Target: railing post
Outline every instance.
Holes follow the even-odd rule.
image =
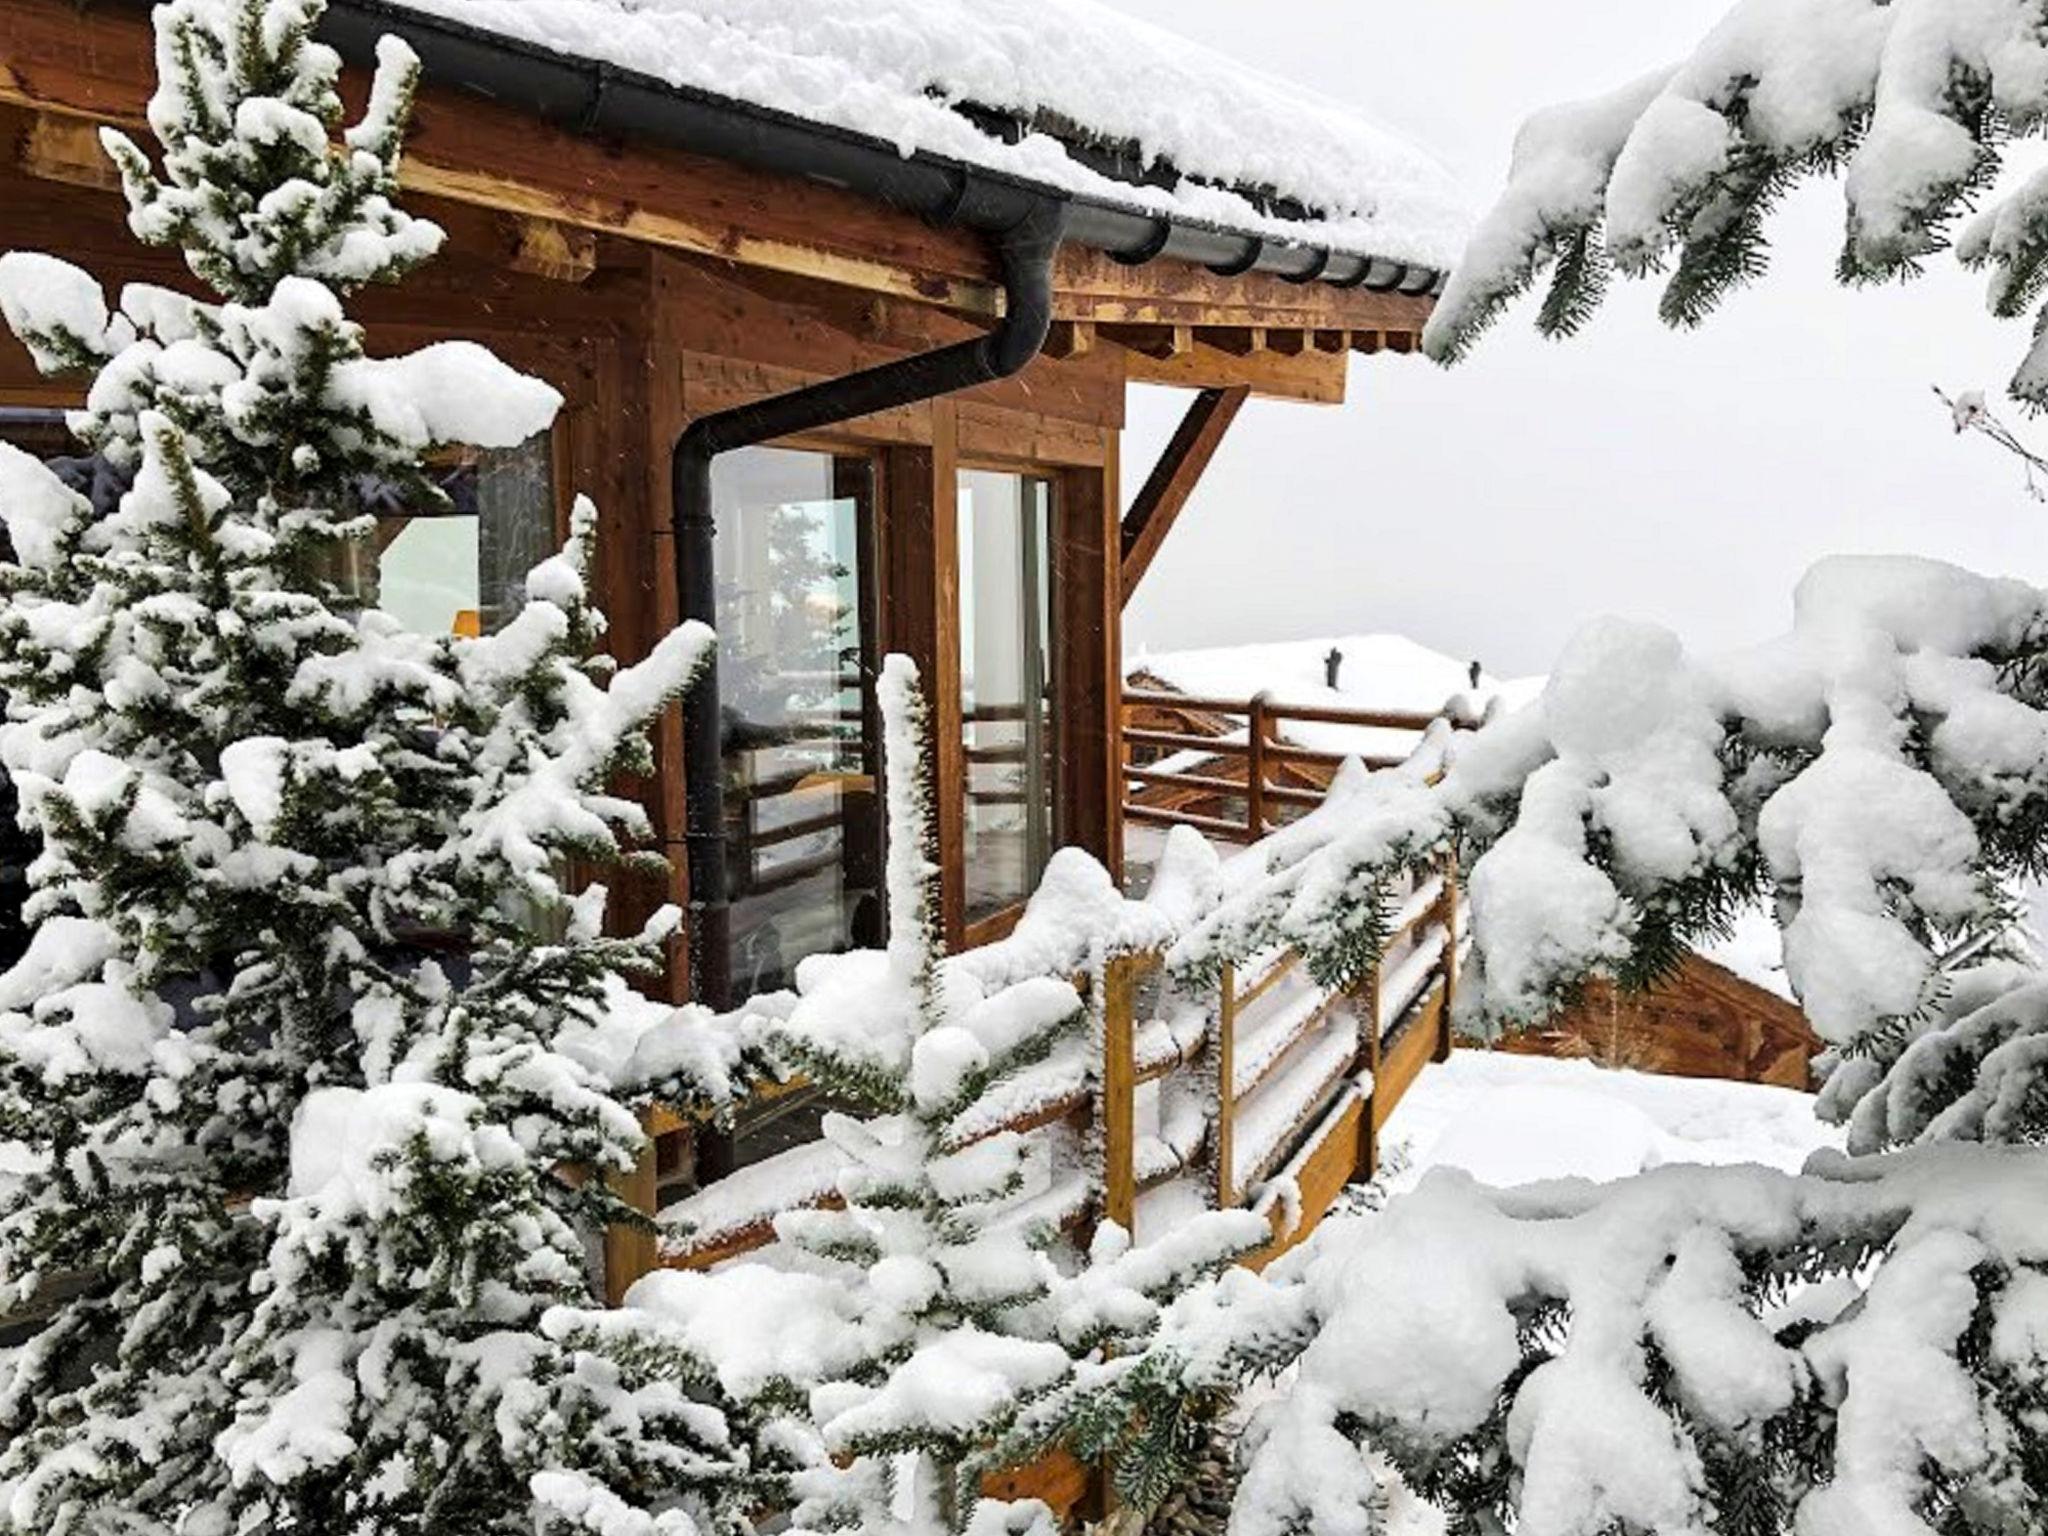
[[[1124,955],[1110,960],[1104,968],[1102,1098],[1101,1104],[1104,1196],[1103,1217],[1130,1232],[1134,1229],[1136,1194],[1135,1141],[1135,993],[1143,957]]]
[[[1217,1115],[1214,1142],[1217,1170],[1216,1202],[1218,1209],[1232,1209],[1238,1202],[1234,1182],[1235,1053],[1236,992],[1234,967],[1226,965],[1221,972],[1215,1059],[1217,1076]]]
[[[1443,994],[1443,1005],[1440,1016],[1439,1035],[1433,1059],[1439,1063],[1449,1060],[1453,1050],[1452,1011],[1456,996],[1458,963],[1458,917],[1459,895],[1455,857],[1447,854],[1443,866],[1442,923],[1445,933],[1445,945],[1441,962]]]
[[[1250,841],[1256,843],[1264,837],[1266,815],[1265,804],[1266,772],[1265,739],[1271,695],[1262,692],[1251,700],[1248,707],[1247,778],[1247,816]]]
[[[1363,1050],[1364,1066],[1372,1075],[1374,1086],[1363,1109],[1360,1154],[1355,1176],[1360,1181],[1370,1180],[1378,1170],[1378,1132],[1383,1119],[1378,1084],[1382,1055],[1381,983],[1382,965],[1376,961],[1357,1000],[1361,1015],[1361,1025],[1366,1037]]]
[[[612,1307],[620,1306],[629,1288],[658,1265],[657,1239],[650,1225],[646,1227],[623,1225],[608,1226],[603,1235],[603,1259],[607,1302]],[[606,1175],[613,1192],[651,1224],[655,1214],[657,1195],[657,1157],[651,1112],[641,1116],[645,1147],[633,1170]]]

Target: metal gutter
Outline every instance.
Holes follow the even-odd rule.
[[[1068,238],[1133,265],[1163,258],[1190,262],[1230,277],[1257,270],[1296,282],[1417,295],[1439,292],[1447,274],[1318,245],[1236,231],[1216,223],[1168,215],[1101,197],[1082,195],[920,151],[907,157],[883,140],[610,65],[565,55],[442,16],[421,13],[389,0],[332,0],[319,34],[351,61],[369,61],[379,36],[396,32],[415,48],[434,82],[471,91],[580,135],[657,143],[851,191],[911,213],[945,222],[944,209],[965,200],[968,185],[1036,198],[1057,197],[1070,207]]]

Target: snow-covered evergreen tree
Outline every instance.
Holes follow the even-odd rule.
[[[32,252],[0,256],[0,311],[48,372],[94,375],[73,429],[102,459],[120,494],[98,509],[24,454],[0,447],[0,501],[16,560],[0,569],[0,752],[45,850],[32,871],[30,952],[0,980],[0,1128],[36,1165],[0,1197],[0,1273],[12,1306],[47,1309],[50,1321],[0,1364],[0,1528],[27,1533],[479,1532],[601,1528],[608,1501],[635,1499],[677,1531],[737,1522],[761,1491],[714,1390],[663,1361],[592,1353],[585,1237],[624,1213],[599,1172],[631,1166],[644,1140],[588,1047],[667,1017],[624,984],[659,958],[674,911],[631,938],[604,936],[605,890],[564,885],[567,860],[615,861],[647,827],[640,808],[606,792],[614,773],[649,766],[643,727],[687,681],[710,636],[692,626],[623,670],[594,652],[603,628],[585,590],[594,514],[579,504],[566,550],[531,573],[525,607],[487,639],[411,635],[328,580],[341,545],[368,532],[356,499],[368,481],[432,502],[423,456],[441,444],[512,447],[549,427],[559,396],[464,342],[373,361],[341,300],[362,283],[394,280],[435,253],[441,232],[394,207],[397,161],[418,65],[401,43],[384,42],[367,115],[339,135],[338,58],[312,37],[320,0],[173,0],[157,8],[161,165],[110,132],[138,237],[180,249],[214,300],[132,285],[113,310],[88,274]],[[699,1094],[726,1096],[725,1062],[711,1049],[697,1056]]]
[[[1424,347],[1438,359],[1455,359],[1546,268],[1552,275],[1538,323],[1549,334],[1573,333],[1596,308],[1614,271],[1633,277],[1668,273],[1661,311],[1671,324],[1698,324],[1728,292],[1765,271],[1769,212],[1792,186],[1811,176],[1842,174],[1848,214],[1838,274],[1843,282],[1870,283],[1911,275],[1944,250],[1988,277],[1987,304],[1998,317],[2019,317],[2035,307],[2048,280],[2048,174],[2036,172],[1986,200],[2014,144],[2048,127],[2048,38],[2033,0],[1740,0],[1688,58],[1603,96],[1536,114],[1518,135],[1509,185],[1476,233],[1428,327]],[[2010,386],[2029,405],[2048,405],[2048,347],[2040,327]]]
[[[1124,1484],[1154,1498],[1200,1444],[1169,1381],[1155,1394],[1113,1391],[1170,1296],[1271,1237],[1265,1218],[1243,1211],[1213,1213],[1139,1249],[1116,1226],[1101,1226],[1090,1249],[1057,1258],[1062,1226],[1089,1203],[1088,1151],[1051,1126],[1029,1134],[1008,1126],[1077,1085],[1101,1052],[1073,978],[1122,952],[1157,946],[1168,930],[1159,912],[1123,899],[1098,864],[1067,850],[1009,941],[949,959],[936,930],[922,741],[923,709],[909,661],[890,657],[878,685],[888,747],[890,941],[887,950],[813,959],[769,1030],[778,1060],[879,1114],[829,1116],[825,1134],[841,1156],[840,1207],[783,1213],[773,1246],[710,1274],[660,1271],[635,1286],[625,1310],[600,1323],[612,1345],[694,1352],[766,1437],[761,1454],[801,1463],[791,1482],[798,1528],[916,1536],[1051,1532],[1043,1506],[981,1498],[982,1479],[1065,1441],[1096,1457],[1122,1452]]]

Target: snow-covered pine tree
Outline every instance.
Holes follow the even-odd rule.
[[[1911,275],[1943,250],[1989,276],[1988,307],[2001,318],[2033,309],[2048,278],[2048,177],[2035,173],[1970,213],[1996,179],[2013,144],[2048,126],[2048,43],[2032,0],[1740,0],[1688,58],[1603,96],[1536,114],[1518,135],[1509,186],[1475,234],[1427,329],[1424,348],[1443,361],[1457,358],[1547,268],[1552,278],[1537,322],[1548,334],[1571,334],[1596,310],[1614,270],[1634,278],[1668,272],[1661,312],[1671,324],[1696,325],[1733,289],[1761,275],[1767,263],[1766,219],[1783,194],[1804,178],[1843,173],[1848,217],[1838,273],[1844,283],[1870,283]],[[2030,406],[2048,405],[2048,342],[2038,333],[2010,386]]]
[[[417,61],[387,40],[366,115],[339,138],[338,59],[312,37],[320,0],[170,0],[155,12],[161,81],[149,108],[163,163],[111,133],[138,237],[181,249],[214,301],[134,285],[113,310],[88,274],[32,252],[0,256],[0,310],[47,372],[95,375],[73,429],[101,457],[112,493],[97,507],[25,455],[0,447],[0,501],[15,559],[0,569],[0,752],[45,850],[32,871],[30,952],[0,980],[0,1129],[35,1165],[0,1196],[0,1268],[11,1307],[47,1310],[48,1323],[0,1364],[0,1527],[50,1534],[600,1530],[621,1497],[659,1513],[650,1531],[736,1523],[761,1492],[709,1384],[670,1359],[595,1357],[573,1306],[588,1303],[585,1234],[623,1214],[599,1172],[631,1165],[643,1137],[599,1070],[600,1043],[667,1017],[622,980],[656,960],[676,913],[625,939],[603,935],[604,889],[563,884],[567,860],[616,861],[646,821],[605,787],[616,771],[648,765],[642,726],[684,685],[710,637],[691,627],[624,670],[593,652],[603,628],[584,587],[594,515],[579,504],[568,548],[529,577],[525,609],[482,640],[409,634],[330,581],[368,482],[432,503],[423,457],[440,444],[511,447],[548,428],[559,396],[464,342],[373,361],[340,300],[363,283],[394,280],[435,252],[441,233],[392,204]],[[710,1048],[693,1057],[698,1093],[722,1098],[726,1061]]]
[[[1589,626],[1564,653],[1540,700],[1460,745],[1437,787],[1391,772],[1363,781],[1271,849],[1267,877],[1233,893],[1182,945],[1198,961],[1278,937],[1346,957],[1419,847],[1457,845],[1468,866],[1474,958],[1461,977],[1460,1024],[1473,1031],[1540,1020],[1590,976],[1648,981],[1749,899],[1775,904],[1790,979],[1824,1040],[1822,1112],[1846,1124],[1852,1158],[1821,1159],[1795,1178],[1756,1169],[1669,1169],[1611,1186],[1485,1192],[1459,1174],[1437,1174],[1379,1218],[1326,1224],[1288,1286],[1263,1290],[1235,1276],[1171,1309],[1142,1368],[1196,1391],[1294,1361],[1293,1387],[1254,1427],[1235,1531],[1375,1531],[1373,1473],[1347,1443],[1368,1442],[1450,1512],[1457,1531],[1715,1530],[1747,1535],[2033,1531],[2048,1522],[2048,1012],[2048,980],[2011,933],[2015,890],[2048,862],[2048,591],[1928,561],[1844,558],[1821,563],[1800,584],[1790,634],[1724,658],[1691,658],[1667,631],[1612,619]]]
[[[1101,1051],[1073,979],[1122,951],[1154,947],[1168,931],[1160,913],[1123,899],[1099,864],[1065,850],[1010,941],[948,959],[934,920],[922,706],[909,660],[889,657],[877,687],[886,728],[890,941],[886,950],[810,960],[771,1034],[775,1055],[843,1099],[876,1106],[875,1117],[829,1116],[825,1134],[841,1154],[840,1207],[781,1214],[772,1246],[709,1274],[660,1271],[636,1285],[624,1311],[596,1323],[614,1346],[696,1351],[780,1453],[806,1463],[792,1480],[798,1528],[912,1536],[1051,1532],[1043,1505],[981,1498],[982,1478],[1068,1440],[1092,1455],[1120,1451],[1123,1484],[1155,1499],[1204,1442],[1173,1382],[1115,1393],[1165,1300],[1270,1237],[1266,1219],[1245,1211],[1211,1213],[1140,1249],[1105,1224],[1088,1250],[1057,1259],[1061,1225],[1088,1204],[1087,1150],[1056,1126],[1029,1133],[1006,1127],[1081,1083]],[[1104,1414],[1102,1404],[1137,1404],[1132,1412]]]

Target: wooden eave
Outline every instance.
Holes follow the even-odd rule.
[[[1001,302],[988,248],[968,232],[933,228],[854,194],[653,144],[608,144],[574,135],[470,93],[430,82],[421,91],[401,181],[414,193],[533,220],[972,315],[993,316]],[[1433,304],[1432,298],[1289,281],[1263,272],[1227,277],[1175,260],[1128,267],[1097,251],[1071,245],[1062,251],[1055,274],[1055,315],[1076,336],[1121,350],[1133,380],[1199,387],[1247,386],[1257,395],[1339,402],[1350,352],[1411,351]],[[0,10],[0,104],[30,110],[58,142],[79,142],[78,127],[105,124],[140,130],[153,84],[149,21],[140,9],[81,9],[71,0],[9,0]],[[368,81],[352,69],[343,88],[359,107]]]

